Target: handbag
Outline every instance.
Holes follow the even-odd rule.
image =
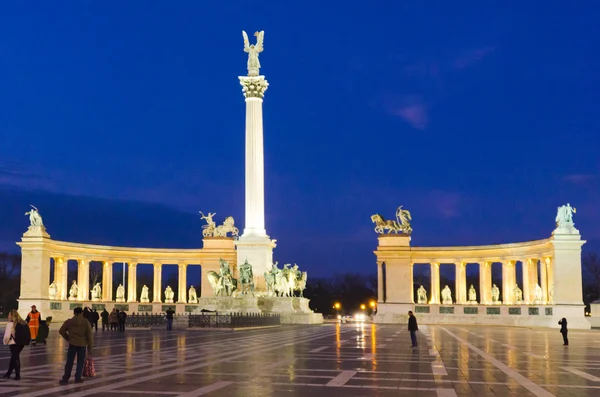
[[[96,375],[95,367],[93,359],[91,356],[87,356],[89,357],[86,357],[84,363],[84,367],[82,376],[85,377],[95,377]]]

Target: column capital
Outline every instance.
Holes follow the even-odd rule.
[[[161,263],[153,263],[153,267],[155,268],[159,268],[162,267],[163,264]]]
[[[440,262],[430,262],[430,265],[434,267],[439,268],[440,264]]]
[[[247,98],[257,98],[262,99],[269,85],[267,81],[264,76],[240,76],[239,79],[242,86],[242,91],[246,99]]]
[[[55,263],[61,264],[65,262],[65,258],[62,256],[56,256],[58,257],[53,257],[55,264],[57,264]]]
[[[456,261],[453,263],[457,266],[462,267],[466,267],[467,263],[466,261]]]

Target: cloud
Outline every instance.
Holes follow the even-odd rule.
[[[461,215],[460,210],[461,205],[463,201],[463,198],[461,194],[453,192],[445,192],[436,190],[430,193],[429,200],[432,207],[442,218],[455,218]]]
[[[461,56],[455,59],[452,64],[455,69],[463,69],[481,60],[486,56],[493,52],[496,48],[492,46],[487,46],[489,47],[485,47],[469,51]]]
[[[575,184],[585,184],[593,181],[598,179],[599,177],[598,175],[588,174],[571,174],[563,177],[562,180],[565,182],[567,182]]]
[[[423,104],[416,103],[408,105],[398,108],[394,113],[402,118],[416,129],[424,130],[428,123],[428,119],[427,108]]]

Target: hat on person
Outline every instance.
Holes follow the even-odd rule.
[[[83,310],[81,307],[77,307],[74,309],[74,313],[75,315],[80,314],[84,311]]]

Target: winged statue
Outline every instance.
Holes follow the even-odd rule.
[[[248,76],[259,76],[259,70],[261,66],[259,60],[258,54],[263,51],[264,31],[256,32],[254,34],[257,38],[256,44],[250,44],[248,36],[246,32],[242,31],[243,36],[244,40],[244,52],[248,53],[248,63],[247,61]]]

